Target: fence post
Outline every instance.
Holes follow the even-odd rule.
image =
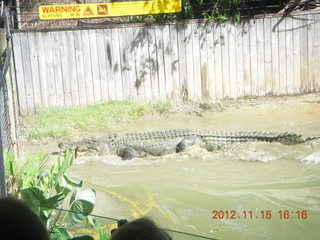
[[[1,132],[2,120],[0,116],[0,197],[6,197],[7,195],[6,183],[5,172],[4,160],[3,147],[2,130]],[[3,34],[0,34],[0,56],[3,54],[4,50],[6,47],[6,30],[5,32],[3,28],[2,30]],[[4,18],[5,14],[5,8],[4,3],[5,2],[1,1],[0,6],[0,19],[4,19],[5,22],[7,20]],[[3,76],[0,74],[0,83],[5,80],[1,77],[5,78],[5,75],[7,74],[3,74]],[[0,84],[0,92],[2,88]],[[2,71],[0,71],[1,74]],[[2,103],[0,104],[1,106],[2,104]],[[1,108],[0,111],[2,110]],[[1,28],[0,30],[1,32]]]
[[[5,197],[7,196],[6,181],[5,175],[4,158],[2,144],[1,142],[0,147],[0,197]],[[0,129],[0,137],[1,135],[1,127]],[[2,136],[1,139],[2,141]]]

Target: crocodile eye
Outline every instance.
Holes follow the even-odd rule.
[[[89,139],[88,142],[90,144],[96,143],[97,141],[93,139]]]
[[[59,148],[65,148],[65,143],[64,142],[60,142],[58,145]]]

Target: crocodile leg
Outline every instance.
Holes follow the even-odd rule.
[[[201,137],[195,136],[189,136],[191,137],[186,137],[184,138],[177,144],[176,148],[176,152],[181,152],[183,151],[190,146],[195,145],[200,145],[202,148],[206,143],[203,141],[202,141]]]
[[[136,157],[137,154],[135,150],[132,148],[124,146],[125,147],[120,147],[116,152],[118,156],[122,158],[122,160],[130,160]]]

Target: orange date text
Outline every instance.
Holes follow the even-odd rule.
[[[296,210],[298,211],[290,210],[281,210],[277,211],[267,210],[245,210],[241,211],[231,210],[213,210],[212,213],[212,219],[242,219],[247,220],[260,219],[265,220],[278,218],[276,219],[307,219],[308,215],[308,214],[307,210]]]

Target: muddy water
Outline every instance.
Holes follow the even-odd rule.
[[[226,151],[213,153],[194,147],[181,154],[174,154],[159,158],[155,157],[122,161],[115,156],[95,156],[78,158],[70,173],[74,177],[84,179],[87,186],[95,188],[98,196],[95,213],[100,215],[131,219],[146,215],[152,217],[160,226],[220,239],[319,239],[320,233],[320,139],[295,146],[285,146],[274,143],[252,143],[236,146]],[[313,95],[307,97],[293,98],[286,100],[250,106],[243,106],[225,112],[215,113],[211,112],[203,113],[201,117],[186,112],[170,114],[165,118],[142,120],[130,124],[126,130],[137,131],[177,128],[195,128],[232,131],[239,130],[293,131],[308,136],[320,136],[320,111],[319,96]],[[174,239],[198,239],[194,237],[173,234]]]

